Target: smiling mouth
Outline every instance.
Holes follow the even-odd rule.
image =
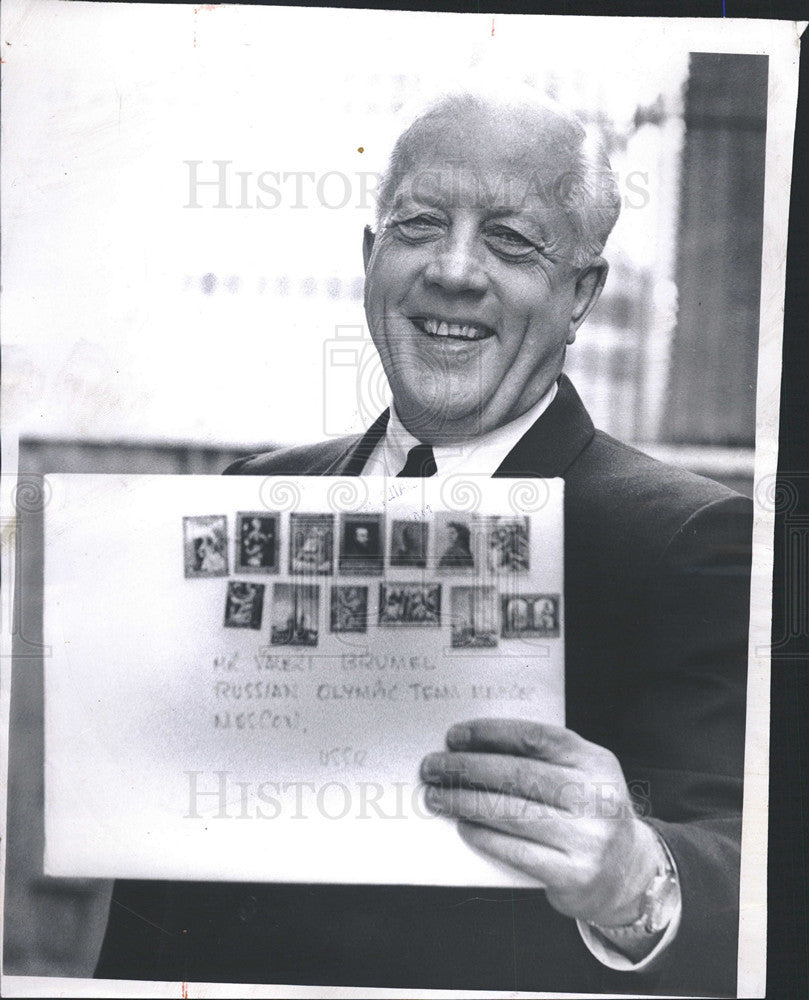
[[[447,322],[434,317],[410,317],[413,324],[424,333],[437,338],[460,340],[466,342],[483,340],[495,335],[491,328],[481,324]]]

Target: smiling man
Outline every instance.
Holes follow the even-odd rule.
[[[499,115],[481,99],[458,95],[422,116],[401,136],[394,150],[393,163],[380,189],[377,235],[366,229],[364,247],[366,273],[365,306],[370,330],[391,385],[396,411],[404,426],[428,444],[452,444],[476,439],[523,416],[549,392],[561,373],[567,346],[596,301],[606,278],[607,265],[598,255],[619,213],[619,198],[606,161],[588,148],[583,127],[566,113],[543,106],[514,107]]]
[[[465,843],[535,878],[537,889],[473,891],[438,887],[119,884],[98,974],[113,976],[416,987],[682,993],[733,993],[735,983],[750,543],[750,502],[713,482],[666,467],[596,430],[563,370],[566,351],[598,298],[609,270],[601,254],[620,207],[607,158],[575,117],[544,100],[496,101],[467,93],[442,98],[400,135],[380,189],[376,232],[365,231],[366,315],[393,393],[393,404],[363,436],[246,458],[228,469],[231,474],[441,475],[457,470],[487,476],[561,476],[565,478],[566,729],[527,720],[460,719],[421,767],[431,809],[456,819]],[[496,811],[479,791],[505,792]]]

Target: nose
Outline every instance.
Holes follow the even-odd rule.
[[[480,296],[486,291],[488,284],[488,277],[478,256],[475,235],[470,229],[452,229],[445,238],[434,245],[435,253],[424,271],[425,281],[445,291],[457,295],[469,295]]]

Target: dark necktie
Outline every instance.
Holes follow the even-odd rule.
[[[437,473],[436,462],[431,445],[419,444],[411,449],[408,453],[405,464],[401,471],[397,474],[397,478],[404,477],[431,477]]]

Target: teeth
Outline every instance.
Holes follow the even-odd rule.
[[[435,318],[427,318],[418,321],[418,325],[422,327],[426,333],[436,336],[472,340],[483,339],[487,336],[485,330],[474,325],[451,323],[440,321]]]

